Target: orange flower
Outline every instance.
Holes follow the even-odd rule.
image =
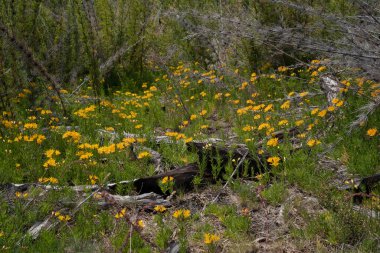
[[[375,136],[377,133],[377,129],[376,128],[372,128],[367,130],[367,135],[371,137]]]
[[[271,166],[277,167],[279,164],[280,158],[278,157],[270,157],[266,160],[270,163]]]

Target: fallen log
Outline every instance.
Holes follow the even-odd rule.
[[[199,167],[197,163],[193,163],[182,167],[163,173],[149,177],[142,178],[134,180],[133,184],[137,192],[141,193],[152,192],[160,194],[164,194],[160,188],[159,181],[166,177],[173,177],[174,185],[174,190],[188,190],[192,188],[192,184],[194,177],[200,174]],[[205,174],[205,179],[209,179],[211,175],[209,174]]]
[[[354,203],[360,204],[366,198],[368,194],[370,194],[372,190],[375,186],[376,185],[380,183],[380,173],[379,173],[363,178],[355,178],[350,180],[346,180],[345,184],[338,188],[342,190],[353,191],[354,193],[353,199]],[[363,194],[360,193],[365,193]]]
[[[102,187],[103,190],[114,191],[118,185],[120,186],[133,184],[137,192],[142,193],[153,192],[159,194],[163,194],[158,181],[165,177],[174,177],[175,189],[188,190],[192,188],[192,181],[197,175],[202,176],[203,182],[214,182],[217,180],[224,180],[224,176],[226,172],[225,168],[229,165],[231,161],[235,161],[236,165],[245,155],[245,162],[239,169],[236,174],[238,176],[253,176],[262,172],[267,168],[266,164],[266,160],[269,154],[265,153],[261,155],[251,153],[245,144],[228,144],[219,139],[210,138],[205,140],[197,140],[186,143],[187,148],[196,152],[202,165],[201,170],[198,163],[193,163],[162,173],[149,177],[107,184],[102,186],[96,185],[89,185],[67,186],[66,187],[50,185],[43,185],[34,183],[18,184],[8,184],[0,185],[0,189],[5,188],[12,188],[16,191],[24,192],[31,187],[40,187],[47,190],[57,190],[70,188],[76,192],[95,191]],[[281,131],[272,133],[271,137],[278,138],[280,142],[286,137],[293,138],[299,133],[299,128],[291,128],[287,132]],[[163,142],[166,143],[173,143],[169,137],[165,136],[157,136],[154,141],[158,144]],[[157,152],[156,164],[158,169],[161,162],[161,158]],[[213,175],[212,170],[217,166],[220,168],[218,175]],[[124,133],[124,136],[129,137],[138,138],[139,135]],[[264,139],[256,144],[257,148],[261,148],[264,143]]]
[[[142,205],[147,206],[154,207],[157,205],[162,205],[166,207],[171,206],[171,205],[170,201],[163,198],[163,196],[152,192],[134,196],[130,196],[114,195],[105,192],[101,194],[104,200],[105,201],[100,201],[98,204],[102,207],[108,207],[108,206],[116,204],[120,206],[137,205]]]

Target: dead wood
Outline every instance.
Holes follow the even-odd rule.
[[[360,204],[365,199],[369,197],[369,195],[374,187],[380,182],[380,173],[379,173],[363,178],[355,178],[347,181],[343,186],[339,187],[339,189],[343,190],[352,191],[354,192],[353,199],[354,203]]]
[[[171,205],[170,201],[163,198],[162,195],[157,194],[152,192],[134,196],[113,195],[106,192],[104,192],[100,194],[102,195],[104,201],[100,201],[99,204],[102,207],[112,206],[116,204],[120,206],[137,205],[142,205],[146,206],[153,207],[157,205],[162,205],[167,207]]]
[[[198,163],[193,163],[185,165],[163,173],[148,177],[111,183],[101,186],[97,185],[82,185],[65,187],[50,185],[43,185],[34,183],[16,184],[8,184],[0,185],[0,189],[4,188],[11,189],[22,192],[27,190],[31,187],[39,187],[48,190],[58,190],[70,188],[76,192],[97,191],[102,187],[102,189],[111,192],[115,190],[117,186],[128,185],[132,184],[139,193],[146,193],[153,192],[159,194],[163,194],[158,181],[165,177],[174,177],[175,190],[191,190],[193,179],[197,176],[201,176],[204,182],[214,182],[218,180],[224,180],[225,171],[226,166],[237,164],[244,158],[244,164],[239,165],[239,169],[236,172],[236,176],[253,176],[263,172],[267,169],[266,160],[269,154],[265,153],[261,155],[251,153],[245,144],[228,144],[219,139],[210,138],[203,141],[197,140],[186,143],[188,149],[196,152],[202,165],[201,169]],[[291,138],[295,137],[299,132],[299,128],[291,128],[287,132],[283,131],[273,132],[272,137],[277,138],[281,141],[286,137]],[[173,143],[169,137],[165,136],[158,136],[153,139],[158,144],[162,142],[167,143]],[[161,157],[158,152],[153,161],[157,165],[156,169],[160,167],[161,161]],[[220,170],[218,175],[213,175],[213,167],[218,166]],[[124,133],[124,136],[129,137],[137,138],[137,135]],[[264,144],[264,140],[257,143],[257,148],[261,148]],[[148,150],[154,154],[155,150]]]
[[[333,102],[334,98],[337,98],[341,95],[340,90],[343,86],[334,76],[328,75],[322,75],[320,81],[321,89],[323,90],[326,96],[329,105],[333,105]]]

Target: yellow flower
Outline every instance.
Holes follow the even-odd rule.
[[[116,150],[116,144],[110,144],[112,145],[101,147],[100,146],[97,150],[99,154],[107,154],[114,153]]]
[[[119,219],[125,216],[126,212],[126,208],[124,208],[119,212],[115,215],[116,220],[117,219]]]
[[[254,117],[255,121],[256,120],[261,118],[261,115],[260,114],[256,114]]]
[[[47,158],[51,158],[54,156],[52,155],[57,155],[57,156],[61,154],[62,153],[58,150],[52,149],[50,149],[46,151],[45,150],[45,154]]]
[[[222,97],[223,93],[217,93],[214,97],[215,100],[218,100]]]
[[[47,115],[52,114],[52,111],[50,110],[41,110],[41,114],[43,115]]]
[[[118,143],[115,144],[117,149],[122,150],[127,146],[128,146],[126,143],[122,142]]]
[[[171,182],[175,179],[171,176],[167,177],[169,176],[167,176],[163,178],[161,182],[163,183],[161,184],[168,184],[166,183]]]
[[[259,174],[254,177],[258,180],[261,180],[263,178],[263,174]]]
[[[189,217],[190,217],[191,213],[191,211],[186,209],[184,210],[183,211],[183,216],[185,219]]]
[[[288,99],[287,101],[283,103],[280,107],[281,109],[285,110],[290,108],[290,103],[291,103]]]
[[[325,117],[326,113],[327,115],[327,110],[323,110],[319,112],[318,115],[320,117]]]
[[[191,213],[191,211],[187,209],[178,209],[180,210],[176,210],[173,214],[173,217],[177,219],[186,219],[186,218],[190,217]]]
[[[143,125],[141,124],[139,124],[135,126],[135,129],[139,129],[143,127]]]
[[[205,233],[204,236],[204,243],[207,244],[214,244],[212,243],[216,242],[220,240],[220,237],[219,236],[215,234]]]
[[[140,152],[138,155],[138,159],[141,159],[146,157],[150,157],[150,153],[146,151],[142,151],[144,152]]]
[[[268,140],[267,145],[267,146],[271,146],[274,147],[278,145],[278,138],[272,138]]]
[[[190,120],[195,120],[197,117],[198,116],[193,114],[190,116]]]
[[[57,166],[57,164],[55,160],[56,159],[50,158],[43,164],[43,167],[47,168],[49,167],[53,167]]]
[[[311,115],[312,115],[316,114],[319,110],[319,108],[316,108],[311,111]]]
[[[259,125],[258,130],[261,130],[265,128],[270,128],[270,124],[268,123],[263,123]]]
[[[304,120],[299,120],[295,122],[296,127],[297,126],[301,126],[304,122]]]
[[[319,140],[315,139],[310,139],[307,143],[308,146],[311,147],[321,144],[321,142]]]
[[[367,135],[371,137],[375,136],[377,133],[377,129],[376,128],[372,128],[367,130]]]
[[[273,133],[275,129],[272,127],[270,128],[268,128],[266,132],[267,137],[268,136],[272,133]]]
[[[58,217],[57,218],[61,221],[66,222],[72,219],[71,218],[69,215],[58,215]]]
[[[166,132],[165,135],[171,137],[175,137],[179,134],[176,132]]]
[[[179,218],[182,214],[182,210],[177,210],[173,213],[173,217],[175,218]]]
[[[253,130],[253,127],[248,125],[247,125],[241,129],[246,132]]]
[[[68,131],[64,133],[62,137],[64,139],[70,139],[75,143],[77,143],[79,140],[81,136],[78,132],[74,131]]]
[[[80,149],[98,149],[99,147],[99,145],[98,144],[94,144],[84,143],[82,144],[81,144],[77,147]]]
[[[163,205],[158,205],[154,207],[154,210],[157,212],[163,213],[164,212],[167,210]]]
[[[207,110],[203,110],[198,114],[201,116],[203,116],[207,114]]]
[[[93,184],[94,186],[99,179],[96,175],[90,175],[89,178],[91,182],[92,186]]]
[[[282,120],[277,124],[280,126],[284,125],[288,125],[288,120]]]
[[[29,195],[28,194],[27,192],[23,193],[16,191],[18,192],[15,192],[16,197],[19,198],[25,198]]]
[[[53,177],[46,178],[42,177],[43,178],[39,178],[38,181],[41,183],[49,183],[56,184],[58,183],[58,179],[57,179]]]
[[[91,105],[91,106],[81,109],[75,112],[74,111],[74,115],[76,115],[83,118],[89,118],[88,113],[93,112],[95,111],[96,107],[95,105]]]
[[[280,158],[278,157],[270,157],[266,160],[270,163],[271,166],[277,167],[279,164]]]
[[[141,219],[137,221],[137,226],[141,228],[144,228],[145,226],[144,221],[143,223],[143,219],[142,221]]]
[[[58,183],[58,179],[57,179],[53,177],[49,177],[49,182],[53,184],[57,184]]]
[[[248,86],[248,82],[243,82],[240,88],[239,89],[239,90],[243,90],[244,89]]]
[[[24,123],[24,128],[27,129],[37,129],[38,127],[39,126],[35,123],[26,123],[25,125]]]
[[[267,112],[273,108],[273,104],[270,104],[264,108],[264,112]]]
[[[7,120],[2,120],[2,124],[7,128],[12,128],[16,127],[15,122]]]
[[[240,115],[246,114],[248,110],[248,107],[244,107],[246,108],[241,108],[237,109],[237,114]]]
[[[205,97],[207,94],[203,91],[199,94],[203,97]]]
[[[331,112],[335,110],[335,107],[334,106],[330,106],[326,109],[330,112]]]

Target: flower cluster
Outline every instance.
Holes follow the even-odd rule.
[[[180,210],[176,210],[173,214],[173,217],[179,220],[184,220],[190,217],[191,215],[191,211],[187,209],[178,209]]]

